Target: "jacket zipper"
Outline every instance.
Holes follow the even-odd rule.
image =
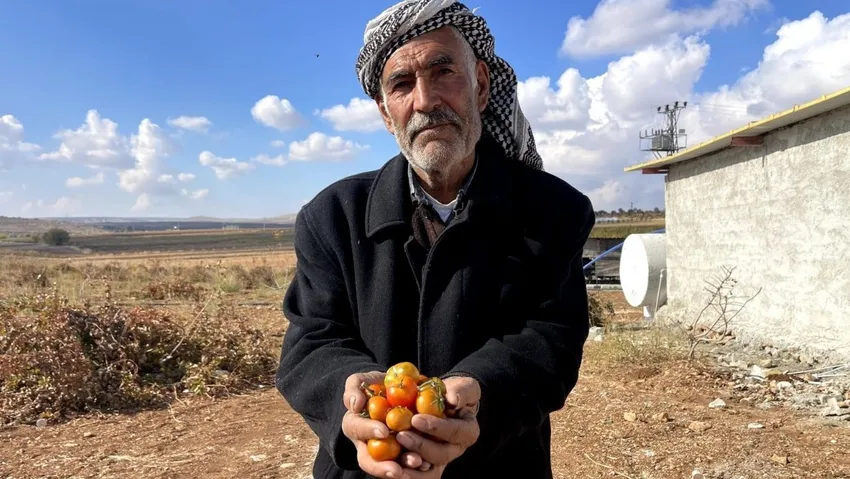
[[[417,319],[417,366],[422,370],[427,369],[423,359],[423,351],[425,348],[423,330],[423,323],[424,303],[427,281],[427,277],[430,270],[430,266],[432,257],[437,248],[447,234],[457,223],[452,220],[449,224],[438,237],[428,252],[425,263],[423,267],[422,284],[420,291],[419,305]],[[458,200],[453,211],[453,220],[459,215],[465,205],[463,204],[464,196],[464,191],[460,190],[458,194]]]

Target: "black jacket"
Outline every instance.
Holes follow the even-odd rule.
[[[582,248],[596,219],[588,198],[559,178],[505,158],[491,140],[479,141],[479,165],[457,214],[427,254],[417,250],[410,225],[411,209],[406,159],[398,154],[380,169],[342,179],[329,186],[302,208],[296,218],[295,243],[298,269],[283,301],[283,311],[290,323],[283,342],[276,386],[293,409],[302,415],[321,442],[313,471],[315,479],[368,477],[358,469],[355,447],[340,429],[345,410],[342,395],[346,378],[353,373],[382,370],[400,361],[413,361],[427,377],[459,372],[476,378],[482,386],[479,441],[448,466],[443,477],[551,477],[549,414],[561,408],[576,383],[589,326],[586,287],[582,270]]]

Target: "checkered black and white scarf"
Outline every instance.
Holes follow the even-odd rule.
[[[404,0],[383,12],[367,24],[364,36],[364,43],[356,63],[356,72],[363,89],[369,97],[374,98],[380,91],[380,79],[387,60],[397,48],[416,36],[450,25],[458,29],[470,44],[477,57],[487,63],[490,69],[491,92],[488,105],[482,116],[482,126],[503,148],[508,158],[519,160],[533,168],[542,169],[542,159],[537,152],[530,124],[522,112],[517,98],[517,77],[511,66],[494,52],[494,39],[484,19],[456,0]]]

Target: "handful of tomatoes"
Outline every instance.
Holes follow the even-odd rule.
[[[392,432],[387,438],[372,438],[367,443],[367,448],[371,457],[377,461],[395,460],[402,453],[402,447],[396,438],[396,433],[411,429],[411,421],[415,413],[444,417],[446,412],[445,399],[446,389],[442,380],[437,377],[429,378],[421,374],[417,367],[409,362],[403,362],[390,367],[386,373],[382,384],[361,385],[368,398],[367,408],[360,414],[364,417],[383,422]]]

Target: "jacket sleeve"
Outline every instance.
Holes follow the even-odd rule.
[[[578,222],[574,220],[561,226],[562,230],[556,237],[564,239],[561,244],[548,248],[552,252],[541,258],[540,279],[535,282],[539,292],[534,304],[530,304],[524,327],[521,332],[504,336],[500,339],[491,339],[480,348],[459,362],[446,376],[468,376],[478,380],[482,393],[477,419],[480,429],[479,441],[474,445],[475,455],[494,455],[505,442],[525,433],[528,429],[540,426],[549,414],[562,408],[568,395],[577,382],[584,346],[589,330],[588,300],[581,252],[596,219],[589,199],[583,197]]]
[[[341,422],[346,411],[343,398],[345,380],[352,374],[381,369],[364,345],[355,326],[346,285],[336,258],[312,228],[309,212],[304,206],[296,218],[294,247],[297,260],[295,275],[284,297],[283,312],[289,322],[282,345],[279,366],[276,376],[276,387],[292,408],[301,415],[319,439],[321,447],[327,451],[336,465],[341,468],[354,470],[358,468],[355,445],[342,433]]]

